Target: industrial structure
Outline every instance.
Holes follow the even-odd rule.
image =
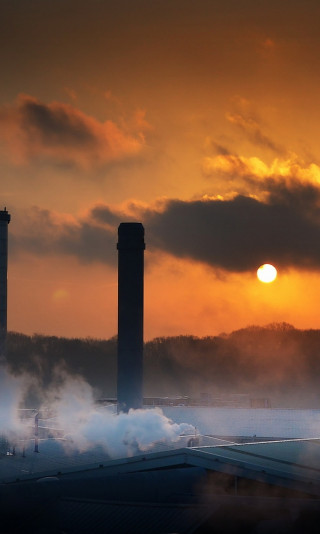
[[[7,329],[7,277],[8,255],[8,226],[11,217],[6,208],[4,210],[0,210],[0,360],[5,357],[5,352]]]
[[[24,457],[17,454],[2,458],[0,473],[0,507],[2,532],[42,532],[76,534],[105,534],[140,534],[144,532],[152,534],[176,533],[183,534],[206,534],[213,532],[221,534],[281,534],[315,534],[318,530],[320,518],[320,439],[304,439],[263,443],[240,444],[223,442],[219,445],[196,446],[153,452],[142,452],[134,457],[111,460],[106,453],[103,458],[101,449],[84,455],[85,464],[76,452],[72,455],[61,447],[60,454],[51,447],[55,444],[48,439],[38,456],[28,449]]]
[[[187,397],[178,397],[162,403],[163,414],[175,423],[186,422],[196,428],[193,436],[183,434],[170,442],[160,436],[147,448],[132,440],[128,458],[121,453],[121,445],[128,444],[126,434],[119,443],[119,455],[110,456],[107,446],[97,443],[82,452],[73,447],[72,435],[64,434],[69,430],[56,428],[51,413],[23,410],[26,432],[23,437],[17,435],[11,447],[0,443],[0,498],[1,532],[88,534],[121,534],[160,533],[205,534],[212,532],[223,534],[276,534],[309,534],[318,532],[320,517],[320,441],[318,434],[320,415],[317,410],[299,410],[299,429],[296,410],[273,410],[265,406],[235,407],[233,397],[227,407],[212,406],[211,400],[205,396],[201,406],[190,406]],[[143,407],[143,305],[144,229],[141,223],[121,223],[118,230],[118,390],[117,405],[99,408],[110,417],[117,417],[116,413]],[[6,209],[0,212],[1,244],[1,340],[4,347],[7,323],[7,241],[10,216]],[[303,437],[297,440],[300,429]]]
[[[140,223],[120,223],[118,230],[118,356],[118,370],[117,389],[118,411],[128,412],[130,408],[138,409],[143,407],[143,311],[144,251],[145,247],[144,238],[144,226]]]

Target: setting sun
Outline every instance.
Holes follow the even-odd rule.
[[[26,334],[112,339],[117,333],[118,313],[117,230],[122,222],[130,221],[144,224],[146,246],[144,340],[175,335],[212,336],[254,325],[285,321],[297,327],[320,329],[318,306],[320,297],[319,212],[320,178],[319,107],[320,38],[317,0],[303,3],[289,1],[287,9],[279,9],[280,2],[231,2],[198,0],[182,2],[165,0],[158,2],[119,2],[92,0],[1,2],[0,54],[5,91],[0,91],[0,213],[6,206],[12,219],[8,227],[8,292],[0,286],[0,297],[7,298],[7,326],[10,331]],[[292,40],[292,28],[299,28],[299,38]],[[6,257],[0,237],[0,260]],[[34,4],[41,6],[34,17]]]
[[[265,264],[261,266],[260,266],[258,270],[257,271],[257,276],[260,281],[264,283],[270,283],[274,281],[276,279],[277,275],[277,271],[275,267],[273,265],[269,264]]]

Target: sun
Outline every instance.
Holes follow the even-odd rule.
[[[273,265],[269,264],[263,264],[258,268],[257,272],[257,276],[260,281],[264,283],[270,283],[274,281],[276,279],[277,275],[277,271],[275,267]]]

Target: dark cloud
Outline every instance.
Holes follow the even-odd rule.
[[[116,243],[117,239],[116,226],[114,228],[106,227],[96,224],[95,220],[90,217],[74,221],[67,217],[59,216],[47,210],[43,210],[35,208],[24,215],[24,226],[16,233],[13,232],[10,236],[10,252],[14,255],[25,252],[40,256],[61,255],[76,257],[80,262],[85,263],[99,262],[101,263],[116,264]]]
[[[39,160],[57,164],[69,163],[79,167],[90,168],[137,155],[145,145],[143,132],[149,127],[148,123],[135,115],[129,124],[122,120],[121,126],[110,120],[102,122],[71,105],[60,102],[43,103],[36,98],[29,95],[20,95],[13,105],[0,107],[0,141],[4,142],[9,155],[15,164],[24,164]]]
[[[44,144],[57,145],[64,144],[73,146],[86,147],[90,145],[94,146],[98,141],[97,137],[93,131],[81,116],[76,114],[72,108],[62,105],[48,106],[34,99],[26,98],[20,108],[22,118],[22,127],[29,132],[30,135],[34,134],[38,136]]]
[[[89,222],[84,222],[77,228],[69,228],[67,232],[62,235],[57,243],[58,251],[66,254],[75,256],[84,263],[101,262],[103,263],[116,264],[116,233],[104,228],[94,225]]]
[[[311,269],[320,269],[320,261],[320,191],[317,187],[294,182],[290,187],[281,182],[269,181],[269,197],[266,202],[240,194],[231,200],[200,200],[192,201],[170,200],[163,205],[161,211],[141,208],[131,220],[141,220],[145,225],[147,248],[151,251],[161,250],[181,258],[187,258],[205,263],[211,267],[236,272],[242,272],[256,268],[262,263],[269,262],[282,267],[293,267]],[[44,210],[35,209],[30,217],[29,222],[19,234],[11,236],[13,251],[22,249],[38,255],[58,254],[75,256],[82,262],[100,262],[116,265],[116,255],[117,228],[120,223],[129,219],[112,211],[108,206],[98,205],[93,208],[86,218],[71,221]]]
[[[168,202],[162,214],[154,213],[146,222],[150,242],[156,247],[178,256],[204,262],[213,267],[240,272],[255,268],[261,263],[270,262],[283,267],[292,266],[308,268],[320,268],[320,251],[318,245],[320,237],[320,213],[316,203],[319,198],[319,190],[312,186],[297,185],[291,189],[282,184],[278,187],[273,183],[273,190],[267,203],[248,197],[240,195],[229,201],[211,200],[187,202],[176,200]]]
[[[102,204],[94,207],[91,211],[91,217],[95,220],[100,223],[104,223],[106,224],[115,226],[120,224],[119,214],[117,214],[113,213],[111,209],[107,206]]]
[[[292,181],[289,185],[283,180],[271,178],[266,178],[262,184],[262,186],[268,190],[270,204],[283,204],[289,207],[293,210],[303,213],[306,218],[310,217],[314,220],[318,219],[320,212],[318,214],[318,207],[320,207],[320,188],[310,183],[303,183],[298,180]]]

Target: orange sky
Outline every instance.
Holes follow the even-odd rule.
[[[302,328],[319,328],[320,266],[320,153],[318,134],[320,120],[319,65],[320,41],[318,27],[320,4],[315,0],[247,1],[132,0],[50,0],[33,2],[2,0],[0,28],[0,202],[11,212],[10,236],[8,329],[28,333],[107,338],[117,333],[117,225],[122,221],[141,220],[145,226],[146,254],[145,301],[145,338],[178,334],[213,335],[249,325],[285,321]],[[280,273],[274,284],[264,285],[256,280],[256,269],[264,262],[273,263]]]

